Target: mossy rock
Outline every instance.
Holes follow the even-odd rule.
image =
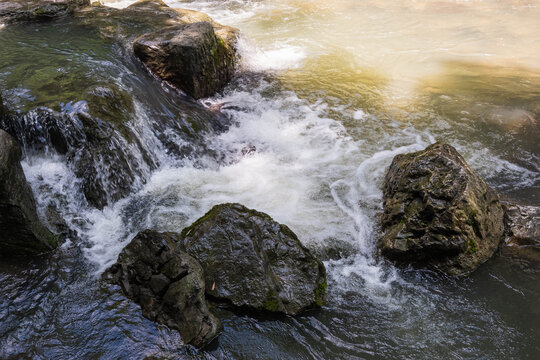
[[[223,87],[233,77],[235,66],[235,52],[226,46],[223,40],[217,38],[211,23],[207,22],[199,22],[192,24],[173,26],[143,35],[135,40],[133,47],[135,53],[153,73],[193,97],[198,98],[210,96]]]
[[[215,206],[203,216],[181,232],[182,243],[188,253],[198,260],[204,269],[207,294],[213,298],[241,308],[272,312],[278,312],[294,315],[308,309],[323,306],[326,289],[326,272],[323,263],[316,259],[307,248],[303,246],[295,234],[285,225],[277,223],[267,214],[236,204],[227,203]]]
[[[90,0],[11,0],[7,1],[0,1],[0,23],[10,23],[26,21],[38,21],[54,19],[67,15],[77,8],[87,6],[90,4]]]
[[[422,266],[427,266],[452,275],[467,275],[493,256],[504,236],[504,212],[498,194],[492,189],[467,165],[465,161],[454,148],[446,144],[436,143],[419,152],[395,156],[386,176],[383,187],[384,211],[380,220],[384,233],[377,245],[383,255],[399,263],[411,263]]]

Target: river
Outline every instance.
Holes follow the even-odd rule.
[[[467,279],[453,279],[430,271],[397,268],[376,256],[377,217],[382,208],[381,182],[394,155],[419,150],[439,139],[455,146],[472,166],[504,199],[540,206],[540,1],[452,0],[429,1],[353,0],[221,0],[167,1],[167,5],[204,11],[219,22],[241,28],[239,74],[221,94],[200,101],[205,106],[220,104],[234,123],[227,132],[207,138],[212,147],[230,155],[251,144],[258,150],[253,154],[218,162],[210,157],[194,157],[180,161],[169,158],[145,124],[158,112],[177,111],[169,93],[127,58],[125,50],[67,22],[37,25],[12,25],[0,29],[0,40],[5,48],[0,58],[0,81],[9,105],[22,111],[37,105],[65,104],[76,90],[64,87],[51,95],[43,84],[54,80],[51,74],[60,69],[97,81],[113,81],[132,93],[136,114],[132,124],[160,164],[135,193],[101,210],[90,208],[81,197],[76,178],[60,156],[27,156],[22,164],[43,213],[50,200],[62,205],[62,215],[83,240],[82,244],[68,242],[50,259],[23,264],[17,261],[0,264],[0,358],[73,359],[203,358],[210,359],[532,359],[540,354],[540,256],[504,250]],[[184,347],[177,333],[145,319],[138,308],[113,288],[101,287],[98,275],[115,261],[122,248],[139,230],[179,231],[206,212],[213,204],[234,201],[267,213],[293,229],[305,245],[325,260],[329,279],[327,304],[319,311],[295,318],[259,318],[217,310],[225,328],[217,341],[201,351]],[[105,0],[105,4],[122,8],[133,1]]]

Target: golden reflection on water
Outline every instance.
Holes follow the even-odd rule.
[[[326,77],[332,67],[334,89],[329,91],[335,95],[341,93],[348,97],[351,80],[358,73],[368,71],[378,73],[377,77],[386,79],[386,101],[393,102],[398,105],[415,97],[427,78],[439,75],[449,78],[448,61],[461,61],[479,65],[475,68],[483,73],[491,69],[507,68],[506,74],[497,70],[497,75],[491,78],[484,76],[479,80],[488,82],[506,76],[511,83],[513,76],[512,68],[516,68],[522,78],[537,77],[540,66],[540,1],[394,1],[384,0],[362,1],[347,0],[327,1],[314,0],[310,1],[283,0],[276,3],[272,9],[257,14],[258,21],[249,20],[249,35],[256,38],[259,44],[281,41],[304,48],[308,59],[301,68],[285,73],[282,81],[301,86],[319,86],[318,80],[298,82],[298,77]],[[528,91],[526,84],[514,84],[507,89],[515,92]],[[379,88],[381,83],[373,84],[369,75],[367,82],[357,79],[368,88]],[[474,82],[469,86],[479,86],[480,91],[490,84]],[[336,62],[336,56],[344,57]],[[468,72],[476,70],[469,66]]]
[[[535,116],[540,113],[540,73],[524,68],[499,66],[493,65],[459,61],[448,61],[443,64],[443,71],[439,74],[422,79],[418,87],[419,91],[428,97],[430,102],[445,113],[463,113],[464,108],[469,109],[469,115],[480,117],[489,122],[495,123],[509,129],[518,125],[535,122]]]
[[[339,103],[369,111],[396,114],[431,107],[434,111],[458,120],[465,111],[472,114],[470,118],[511,128],[518,123],[534,122],[540,114],[538,92],[540,73],[540,0],[307,0],[216,0],[194,1],[164,0],[170,5],[207,11],[219,20],[238,27],[264,51],[273,51],[272,56],[264,59],[272,70],[272,62],[283,62],[291,53],[286,51],[280,52],[275,50],[289,47],[301,52],[298,63],[277,74],[284,87],[312,100],[322,96],[331,103]],[[408,122],[406,115],[397,117]],[[447,97],[453,101],[438,101]]]

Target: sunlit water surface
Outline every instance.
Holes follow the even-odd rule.
[[[207,137],[211,145],[234,155],[247,145],[255,145],[256,153],[223,164],[207,159],[176,161],[163,152],[147,127],[153,110],[173,107],[166,98],[172,95],[130,61],[126,51],[70,24],[7,27],[0,30],[0,39],[9,50],[1,55],[0,84],[10,105],[22,109],[36,103],[44,105],[78,100],[69,92],[58,94],[43,87],[55,69],[79,71],[83,78],[112,81],[132,92],[137,111],[133,123],[162,165],[139,191],[101,211],[89,208],[80,197],[79,185],[61,157],[27,157],[23,166],[42,207],[53,199],[61,204],[65,220],[79,232],[83,244],[68,242],[52,258],[26,265],[2,264],[0,306],[0,358],[142,358],[152,356],[169,358],[322,359],[433,359],[438,358],[479,359],[534,358],[540,351],[540,280],[538,253],[505,250],[467,279],[455,280],[426,271],[398,269],[376,257],[377,216],[381,209],[381,181],[394,155],[419,150],[438,139],[453,144],[482,176],[506,198],[540,206],[540,1],[284,1],[166,1],[169,5],[205,11],[222,23],[239,27],[243,33],[239,46],[243,61],[237,78],[218,96],[200,101],[204,105],[221,104],[235,124],[226,133]],[[143,318],[138,307],[126,300],[116,288],[100,287],[97,277],[116,257],[132,236],[144,228],[178,232],[218,202],[239,202],[262,211],[289,225],[306,245],[325,260],[329,275],[328,303],[322,310],[296,318],[256,318],[218,310],[225,329],[217,341],[201,351],[184,347],[177,333]],[[109,6],[128,6],[131,1],[105,1]],[[153,99],[144,98],[145,90],[152,89]]]

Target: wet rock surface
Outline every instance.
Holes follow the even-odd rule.
[[[146,230],[138,234],[120,253],[117,263],[107,270],[103,276],[105,280],[120,285],[127,296],[141,306],[143,315],[149,319],[166,325],[171,328],[178,330],[184,343],[196,346],[202,346],[214,338],[220,329],[220,324],[218,320],[209,310],[205,299],[205,288],[203,270],[197,261],[177,246],[181,239],[178,234],[170,233],[162,233]]]
[[[317,307],[323,304],[326,287],[326,274],[324,265],[314,257],[300,242],[295,234],[286,226],[278,223],[266,214],[245,207],[239,204],[221,204],[214,207],[204,216],[182,231],[183,244],[187,252],[200,262],[205,272],[206,293],[214,299],[225,301],[235,306],[256,310],[263,310],[294,315],[311,308]]]
[[[536,206],[524,206],[511,204],[513,205],[507,205],[506,209],[508,233],[509,237],[508,243],[511,244],[536,246],[540,248],[540,207]]]
[[[196,153],[218,157],[216,150],[202,141],[206,133],[223,131],[228,125],[228,120],[221,114],[208,111],[188,97],[178,100],[180,111],[171,118],[169,110],[150,114],[144,130],[134,127],[136,113],[133,102],[135,98],[125,86],[88,79],[91,70],[85,72],[78,68],[74,73],[55,75],[51,82],[46,76],[38,81],[39,101],[45,106],[5,117],[0,109],[0,127],[16,138],[25,153],[58,154],[65,156],[70,168],[81,181],[82,190],[89,205],[100,209],[141,188],[158,164],[158,158],[144,142],[147,137],[142,133],[149,130],[159,141],[168,155],[178,159],[192,157]],[[221,86],[232,76],[234,51],[233,50],[238,30],[215,23],[205,14],[195,11],[170,8],[160,0],[145,0],[139,1],[125,9],[117,9],[95,4],[88,6],[89,2],[82,0],[59,0],[55,2],[45,1],[26,1],[0,2],[4,9],[14,7],[25,9],[36,3],[67,8],[65,12],[74,15],[75,24],[93,27],[101,35],[127,45],[123,52],[128,58],[128,64],[137,58],[132,55],[131,42],[137,37],[153,31],[182,27],[204,28],[213,45],[189,57],[189,70],[182,69],[184,75],[192,80],[193,89],[207,89]],[[204,65],[201,59],[210,54],[211,60],[226,59],[231,67],[221,73],[218,67],[222,65],[219,61]],[[51,74],[57,74],[55,68],[51,66]],[[198,77],[204,77],[205,81],[199,81]]]
[[[494,254],[504,236],[504,211],[497,193],[487,185],[466,163],[459,153],[448,144],[436,143],[419,152],[397,155],[394,159],[385,177],[383,189],[384,211],[381,218],[381,224],[384,234],[377,244],[381,254],[392,260],[430,267],[452,275],[465,275],[473,271]]]
[[[129,42],[133,41],[135,38],[150,32],[161,30],[171,26],[176,26],[196,23],[201,22],[208,22],[212,24],[216,36],[224,42],[227,47],[234,49],[239,31],[238,29],[228,26],[222,25],[212,20],[207,14],[197,11],[170,7],[161,0],[140,0],[123,9],[120,9],[94,4],[90,7],[84,7],[77,10],[74,15],[82,24],[92,26],[98,29],[100,33],[103,37],[125,39]]]
[[[140,58],[150,71],[173,86],[196,98],[209,96],[220,90],[232,77],[235,70],[237,29],[214,22],[208,15],[196,11],[169,7],[162,0],[141,0],[122,10],[98,5],[77,11],[75,17],[83,24],[95,27],[103,37],[116,38],[128,43],[132,42],[134,52]]]
[[[4,131],[0,129],[0,256],[20,255],[38,253],[50,250],[57,245],[57,239],[40,221],[37,214],[34,197],[25,177],[21,164],[21,150],[14,138]]]
[[[24,21],[39,21],[48,20],[64,16],[71,13],[74,10],[79,7],[90,5],[90,0],[0,0],[0,23],[10,23]]]
[[[216,35],[211,22],[199,22],[195,23],[171,27],[143,35],[135,40],[133,46],[135,54],[143,61],[150,70],[164,80],[181,89],[194,98],[208,97],[219,90],[231,79],[234,72],[235,62],[235,53],[220,39]]]
[[[137,182],[144,181],[145,173],[156,167],[155,163],[151,160],[138,140],[137,136],[118,117],[113,120],[106,117],[93,116],[87,113],[79,113],[69,114],[57,112],[47,108],[39,108],[22,115],[14,115],[7,117],[0,123],[0,127],[4,129],[15,137],[23,146],[27,152],[44,153],[50,152],[59,154],[66,157],[70,166],[77,177],[81,179],[82,189],[89,204],[95,207],[100,208],[125,196],[137,187]],[[107,104],[119,104],[117,98],[105,100]],[[102,107],[102,111],[107,111],[107,107]]]

